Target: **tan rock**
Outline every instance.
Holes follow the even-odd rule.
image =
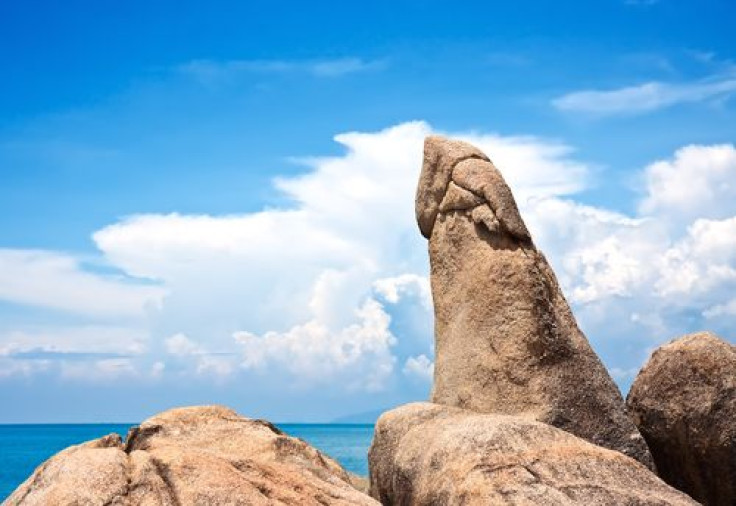
[[[708,331],[685,336],[664,345],[655,351],[634,382],[627,399],[630,412],[649,445],[660,476],[671,485],[687,493],[700,502],[709,505],[736,505],[736,348]]]
[[[351,485],[351,476],[334,461],[299,439],[287,436],[268,422],[245,418],[224,407],[213,406],[174,409],[151,418],[129,433],[125,445],[114,435],[64,450],[40,466],[3,504],[9,505],[120,505],[178,506],[183,505],[373,505],[378,503]]]
[[[429,238],[441,203],[447,191],[454,166],[462,160],[473,158],[487,160],[486,155],[473,146],[463,142],[444,139],[436,136],[430,136],[425,140],[424,149],[424,160],[417,192],[416,215],[420,230],[425,237]]]
[[[526,418],[477,413],[456,408],[427,403],[416,403],[403,406],[383,414],[378,421],[369,455],[370,467],[371,495],[385,505],[543,505],[547,506],[576,505],[594,506],[599,505],[696,505],[691,499],[670,487],[640,463],[620,453],[593,445],[564,431]]]
[[[648,466],[653,465],[645,442],[627,415],[621,394],[578,327],[553,272],[542,253],[535,248],[509,188],[500,173],[488,159],[473,146],[460,142],[430,136],[425,143],[425,157],[417,193],[416,212],[421,231],[428,238],[435,317],[435,375],[431,398],[433,402],[484,412],[526,416],[559,427],[596,444],[623,452]]]

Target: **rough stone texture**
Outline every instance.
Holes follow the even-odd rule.
[[[637,377],[628,395],[627,402],[632,416],[649,445],[660,475],[666,481],[704,504],[713,505],[736,505],[736,347],[709,333],[703,332],[682,337],[657,349]]]
[[[696,505],[689,497],[670,487],[640,463],[620,453],[593,445],[564,431],[526,418],[477,413],[456,408],[427,403],[416,403],[403,406],[383,414],[377,423],[369,456],[371,475],[371,495],[385,505],[547,505],[606,505]]]
[[[577,325],[553,272],[542,253],[536,249],[520,215],[511,192],[500,173],[484,155],[471,145],[430,136],[425,142],[425,158],[417,193],[416,210],[421,232],[428,237],[435,316],[436,356],[432,402],[484,412],[526,416],[561,428],[601,446],[620,451],[651,467],[652,461],[644,440],[626,414],[624,402],[619,391]]]
[[[487,161],[486,155],[473,146],[463,142],[449,140],[434,136],[430,136],[425,140],[424,151],[424,158],[417,195],[416,215],[420,230],[425,237],[429,239],[441,203],[451,180],[452,171],[455,165],[465,159],[476,158]]]
[[[66,449],[42,464],[3,504],[8,505],[72,505],[79,506],[124,505],[165,506],[198,505],[376,505],[376,501],[351,486],[351,476],[335,462],[301,440],[285,435],[268,422],[244,418],[228,408],[212,406],[174,409],[155,416],[131,431],[124,444],[116,434]]]

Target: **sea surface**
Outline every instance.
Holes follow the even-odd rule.
[[[33,472],[35,468],[52,455],[70,445],[77,444],[112,433],[118,433],[124,438],[132,424],[35,424],[33,425],[0,425],[0,500],[4,499]],[[347,470],[360,475],[368,475],[367,454],[373,431],[373,425],[367,424],[277,424],[287,434],[303,439],[325,453],[339,461]]]

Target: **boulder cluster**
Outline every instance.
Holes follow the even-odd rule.
[[[421,233],[428,239],[435,318],[435,368],[431,402],[407,404],[384,413],[377,422],[369,456],[370,475],[368,484],[301,440],[288,436],[268,422],[244,418],[231,410],[218,406],[171,409],[131,430],[124,442],[116,434],[66,449],[42,464],[2,505],[172,505],[582,505],[736,505],[736,348],[711,333],[691,334],[657,349],[636,379],[626,401],[582,333],[546,259],[535,246],[506,181],[485,154],[467,143],[432,136],[425,141],[424,160],[416,198],[416,214]]]
[[[370,453],[370,494],[384,505],[493,504],[590,505],[684,505],[689,504],[736,505],[736,352],[732,346],[710,334],[688,336],[658,349],[637,379],[626,402],[579,328],[545,256],[537,250],[506,182],[486,155],[470,144],[433,136],[425,140],[423,165],[416,197],[416,215],[421,233],[428,239],[435,318],[435,369],[431,403],[407,404],[383,414],[377,423]]]

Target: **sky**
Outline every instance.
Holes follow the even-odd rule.
[[[172,406],[217,403],[278,422],[321,422],[428,398],[433,364],[433,335],[427,247],[414,222],[413,202],[424,136],[437,133],[467,140],[482,148],[507,178],[538,247],[548,256],[581,327],[624,393],[653,348],[685,333],[707,328],[736,343],[736,37],[733,33],[736,5],[727,0],[642,0],[474,2],[404,1],[346,2],[216,1],[28,2],[0,1],[0,406],[0,423],[85,422],[135,422]]]

